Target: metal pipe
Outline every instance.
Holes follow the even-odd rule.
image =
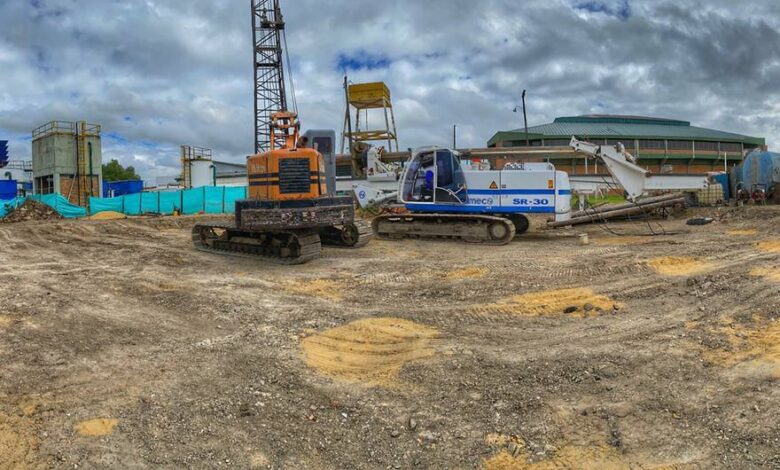
[[[600,213],[596,213],[592,215],[575,218],[567,221],[548,223],[548,227],[555,228],[577,225],[602,221],[609,219],[625,216],[634,215],[661,208],[669,207],[680,204],[685,204],[685,196],[679,198],[652,204],[640,205],[630,209],[625,209]]]

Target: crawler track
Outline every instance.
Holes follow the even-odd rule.
[[[371,225],[363,221],[356,220],[351,224],[321,229],[320,236],[323,245],[336,247],[357,249],[366,246],[374,236],[374,231]]]
[[[282,265],[297,265],[306,263],[319,257],[321,253],[321,242],[319,234],[315,231],[309,230],[262,232],[250,232],[239,229],[232,225],[210,224],[197,224],[192,231],[192,239],[195,246],[198,250],[211,253],[255,259],[260,259]]]
[[[500,217],[481,215],[423,214],[406,214],[381,216],[374,219],[373,228],[376,236],[382,239],[417,238],[439,238],[459,240],[471,243],[477,243],[491,245],[505,245],[509,243],[515,238],[516,232],[515,226],[510,220]]]

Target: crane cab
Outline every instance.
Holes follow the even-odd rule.
[[[460,163],[460,155],[450,150],[433,148],[419,150],[412,157],[406,167],[400,183],[400,201],[405,204],[412,205],[424,204],[429,205],[443,204],[454,205],[463,205],[468,203],[468,192],[466,179]]]

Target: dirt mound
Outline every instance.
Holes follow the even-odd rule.
[[[559,315],[567,313],[579,316],[585,316],[596,315],[603,311],[612,311],[616,306],[619,310],[622,306],[606,296],[595,294],[592,290],[585,288],[568,289],[544,291],[511,297],[500,302],[473,308],[474,313],[481,314],[503,314],[527,316],[538,316]]]
[[[23,204],[8,214],[0,221],[6,223],[15,223],[31,221],[44,221],[63,220],[62,216],[49,206],[31,199],[27,199]]]
[[[406,363],[434,356],[435,352],[430,341],[437,337],[438,333],[435,329],[406,320],[391,318],[377,318],[361,320],[305,338],[301,345],[307,365],[325,375],[341,380],[375,386],[393,387],[397,385],[398,375]]]
[[[701,274],[712,270],[713,268],[709,263],[697,260],[691,257],[663,257],[651,260],[647,264],[658,273],[667,276],[688,276]]]

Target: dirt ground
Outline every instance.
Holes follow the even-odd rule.
[[[711,226],[689,227],[682,218],[651,225],[657,236],[643,223],[532,233],[505,247],[486,247],[441,241],[375,241],[361,250],[325,249],[323,258],[302,267],[283,267],[197,252],[190,247],[191,218],[28,223],[0,227],[0,468],[191,468],[372,469],[396,468],[487,469],[613,468],[617,469],[780,468],[780,207],[702,211],[717,218]],[[580,245],[581,233],[589,233],[590,245]]]

